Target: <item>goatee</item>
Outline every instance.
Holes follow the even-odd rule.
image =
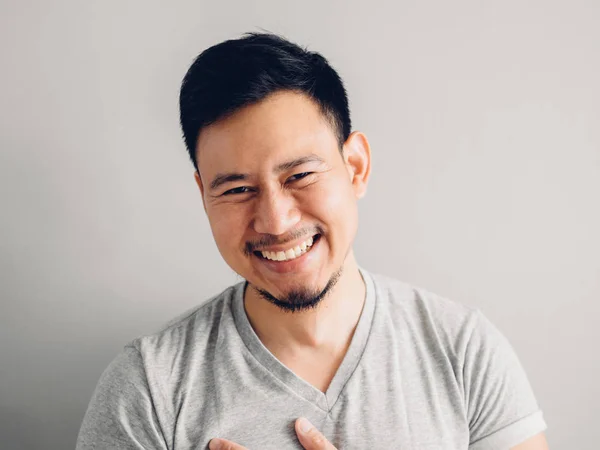
[[[340,278],[342,271],[342,267],[332,275],[324,288],[320,291],[308,288],[301,288],[290,291],[285,297],[277,298],[267,291],[259,288],[255,288],[262,298],[277,306],[283,311],[292,313],[305,311],[315,309],[318,305],[332,289]]]

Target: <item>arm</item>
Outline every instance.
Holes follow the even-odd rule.
[[[516,446],[510,450],[548,450],[548,445],[544,433],[539,433],[531,438]]]
[[[522,365],[507,339],[481,314],[477,313],[472,318],[470,335],[464,351],[463,384],[470,434],[470,450],[489,450],[499,448],[523,450],[546,450],[547,446],[539,435],[547,428]]]

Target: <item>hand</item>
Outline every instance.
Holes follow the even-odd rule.
[[[305,450],[336,450],[336,448],[305,418],[301,418],[295,421],[295,429],[299,440]],[[245,447],[230,441],[223,439],[212,439],[209,443],[209,450],[247,450]]]

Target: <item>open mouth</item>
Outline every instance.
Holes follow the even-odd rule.
[[[310,237],[298,245],[281,251],[256,251],[252,252],[258,257],[267,260],[280,262],[285,261],[290,261],[300,257],[311,250],[315,243],[319,240],[321,236],[319,233],[311,237]]]

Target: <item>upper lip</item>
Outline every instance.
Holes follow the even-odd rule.
[[[256,248],[252,251],[261,252],[267,251],[272,252],[286,251],[292,249],[301,244],[310,238],[316,235],[307,235],[305,237],[291,241],[286,242],[286,243],[269,246],[264,247]]]

